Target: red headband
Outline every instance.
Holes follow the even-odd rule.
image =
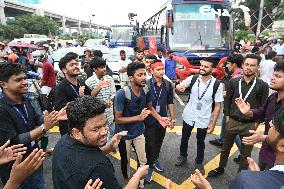
[[[163,66],[164,68],[164,65],[161,61],[157,61],[159,62],[152,63],[150,67],[152,68],[150,69],[154,69],[160,66]]]

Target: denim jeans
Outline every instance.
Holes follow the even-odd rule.
[[[46,189],[44,179],[43,171],[43,167],[40,167],[36,172],[25,180],[22,184],[20,188],[21,189]]]
[[[197,128],[197,136],[196,134],[197,142],[197,156],[195,160],[196,163],[201,165],[204,159],[204,153],[205,145],[204,141],[207,133],[207,128]],[[182,135],[180,149],[180,155],[184,157],[187,157],[188,155],[187,151],[188,149],[188,141],[190,137],[192,130],[195,127],[188,125],[184,120],[183,122]]]

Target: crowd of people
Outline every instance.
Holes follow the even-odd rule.
[[[196,172],[190,179],[198,188],[211,189],[210,183],[204,178],[205,138],[214,131],[218,117],[222,116],[221,135],[209,143],[222,148],[218,167],[208,172],[208,177],[215,177],[224,173],[232,146],[236,142],[240,155],[234,159],[239,164],[238,175],[231,183],[230,188],[280,188],[284,183],[284,147],[284,44],[281,38],[275,46],[268,38],[263,41],[256,41],[252,49],[246,40],[242,46],[237,40],[231,55],[220,60],[221,64],[217,60],[210,57],[204,58],[200,63],[199,74],[189,76],[177,85],[177,76],[175,71],[177,63],[173,51],[158,48],[157,54],[151,54],[148,47],[143,49],[135,48],[133,57],[128,59],[125,50],[120,50],[120,59],[117,63],[120,67],[120,89],[116,88],[114,80],[101,52],[86,50],[84,59],[80,62],[76,53],[68,52],[59,62],[60,73],[55,73],[49,45],[44,45],[41,53],[34,60],[30,55],[29,48],[23,51],[22,58],[5,54],[5,45],[1,43],[0,58],[7,60],[0,64],[0,84],[2,92],[0,102],[0,176],[5,189],[22,188],[45,189],[45,184],[42,164],[47,154],[52,154],[52,178],[54,188],[86,188],[147,188],[146,183],[150,183],[154,172],[164,172],[165,168],[159,156],[167,128],[173,129],[176,125],[174,106],[174,97],[184,108],[182,118],[183,123],[179,154],[173,164],[178,167],[183,166],[187,160],[189,141],[193,128],[197,128],[196,140],[197,150],[195,161]],[[122,187],[115,176],[114,167],[106,154],[120,153],[120,166],[123,177]],[[48,149],[48,132],[48,131],[58,124],[61,137],[53,149]],[[137,158],[137,171],[130,177],[129,169],[130,157],[133,152]],[[224,80],[220,81],[212,76],[216,64],[221,67],[225,76]],[[251,157],[253,145],[262,142],[257,164]],[[189,94],[186,104],[177,96],[176,91],[183,92],[187,90]],[[263,121],[265,128],[264,134],[256,130]],[[84,69],[86,80],[80,78],[80,68]],[[164,187],[172,189],[170,179]]]

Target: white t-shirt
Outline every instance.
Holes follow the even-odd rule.
[[[267,83],[270,84],[270,80],[272,76],[274,71],[274,67],[276,63],[277,62],[275,62],[271,60],[264,60],[266,61],[261,61],[260,64],[260,78]]]
[[[202,80],[200,75],[199,77],[196,81],[192,87],[192,92],[189,94],[191,95],[189,101],[185,107],[183,113],[183,120],[188,124],[193,126],[193,122],[195,122],[194,127],[199,128],[206,128],[209,126],[211,117],[213,98],[212,100],[213,88],[214,84],[216,80],[217,79],[212,76],[211,77],[212,81],[210,82],[210,78],[205,84]],[[223,94],[223,84],[221,83],[218,88],[216,93],[214,101],[217,102],[222,102],[224,101]],[[179,84],[189,88],[193,76],[190,76]],[[200,97],[203,92],[206,88],[209,83],[211,84],[210,85],[207,90],[203,97],[199,102],[198,98],[198,81],[200,81],[200,85],[199,89]],[[197,105],[200,101],[201,105],[202,103],[201,110],[197,110]]]
[[[273,49],[277,54],[277,55],[281,55],[284,56],[284,44],[280,45],[281,44],[278,44],[274,46]]]
[[[120,70],[123,66],[124,67],[126,68],[129,63],[130,65],[131,61],[130,59],[126,59],[123,61],[124,60],[119,60],[118,62]],[[122,82],[127,81],[129,81],[128,77],[127,72],[123,72],[125,73],[120,73],[120,79]]]

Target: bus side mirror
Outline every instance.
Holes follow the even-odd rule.
[[[173,10],[167,10],[166,15],[166,28],[172,28],[173,26]]]

